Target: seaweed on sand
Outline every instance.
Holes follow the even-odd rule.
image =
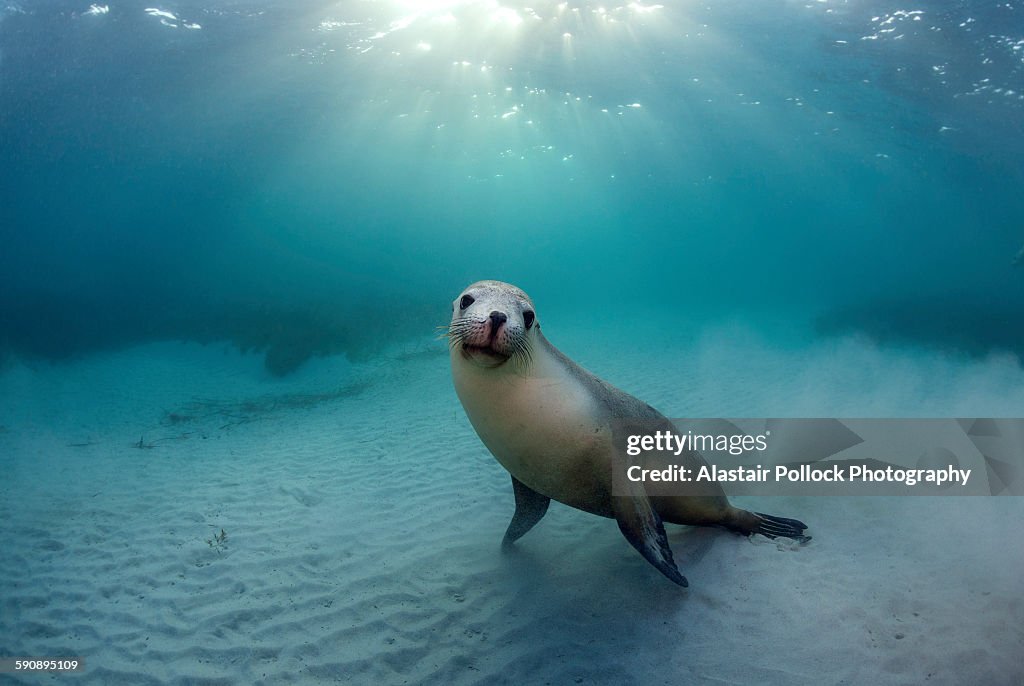
[[[227,535],[222,527],[219,534],[215,534],[211,539],[206,539],[206,541],[211,548],[215,549],[219,553],[226,549],[227,545],[226,543]]]

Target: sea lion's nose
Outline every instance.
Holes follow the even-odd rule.
[[[498,311],[492,311],[489,316],[492,323],[492,329],[496,330],[500,325],[506,322],[508,318],[506,314],[502,312]]]

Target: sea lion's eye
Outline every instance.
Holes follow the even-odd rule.
[[[535,312],[527,310],[523,314],[523,318],[524,324],[526,329],[530,329],[534,323],[535,319]]]
[[[474,303],[475,299],[471,295],[465,294],[462,298],[460,302],[460,309],[464,310]]]

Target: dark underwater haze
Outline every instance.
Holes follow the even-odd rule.
[[[370,354],[384,341],[423,335],[447,321],[450,302],[467,283],[484,277],[515,281],[548,310],[590,308],[603,322],[622,314],[682,312],[698,320],[759,313],[828,333],[861,330],[882,339],[910,340],[978,353],[1024,349],[1024,266],[1012,264],[1024,244],[1024,2],[756,1],[638,3],[449,1],[421,2],[23,2],[0,7],[0,348],[25,357],[58,358],[155,339],[226,340],[266,352],[269,370],[284,374],[313,353]]]

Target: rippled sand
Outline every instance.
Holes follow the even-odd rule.
[[[484,450],[456,401],[441,344],[427,342],[357,366],[338,359],[314,361],[292,379],[266,379],[259,358],[199,346],[155,345],[52,367],[15,365],[0,375],[0,655],[84,656],[88,668],[67,682],[98,684],[477,683],[726,684],[1017,684],[1024,680],[1024,540],[1020,532],[1024,498],[766,498],[744,505],[806,521],[815,540],[805,547],[712,530],[670,526],[669,537],[690,589],[670,584],[626,543],[613,522],[558,506],[508,555],[498,545],[513,508],[508,476]],[[655,334],[640,341],[579,335],[565,328],[546,330],[553,341],[588,367],[674,416],[871,415],[902,413],[1023,415],[1024,375],[1009,360],[951,361],[928,353],[881,352],[856,339],[786,349],[728,327],[666,346]],[[4,677],[13,683],[40,684],[40,676]]]

